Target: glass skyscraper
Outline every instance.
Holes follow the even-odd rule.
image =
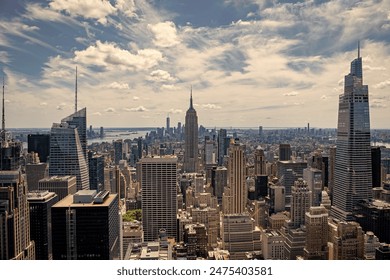
[[[351,62],[351,70],[349,74],[345,76],[344,85],[344,93],[340,95],[339,100],[338,123],[336,150],[334,182],[332,216],[343,221],[348,221],[353,220],[352,213],[358,201],[364,199],[372,198],[372,180],[370,134],[369,100],[368,91],[368,86],[363,84],[362,59],[358,50],[358,57]]]
[[[86,110],[85,108],[62,120],[61,124],[54,123],[51,129],[50,140],[50,154],[49,175],[52,176],[56,175],[61,176],[71,175],[76,176],[77,186],[77,190],[85,189],[89,189],[89,179],[87,158],[85,156],[84,147],[86,147],[86,142],[82,139],[86,139],[86,136],[82,134],[86,132],[84,125],[86,122]]]

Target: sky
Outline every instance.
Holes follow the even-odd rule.
[[[157,0],[0,0],[0,73],[5,79],[6,126],[10,128],[48,127],[74,112],[75,69],[78,68],[78,108],[87,107],[87,122],[94,127],[164,127],[167,115],[171,120],[171,126],[184,121],[192,86],[194,105],[198,115],[198,123],[208,127],[305,127],[309,121],[311,127],[333,128],[337,126],[338,97],[343,91],[344,76],[349,73],[350,62],[357,57],[357,42],[360,40],[364,82],[369,87],[371,128],[389,128],[390,112],[390,0],[277,1],[273,0]]]

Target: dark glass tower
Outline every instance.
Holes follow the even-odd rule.
[[[184,163],[184,171],[189,173],[197,171],[198,153],[198,120],[197,113],[193,107],[192,92],[191,88],[190,107],[186,112],[185,123],[185,140]]]
[[[344,93],[340,95],[339,102],[336,159],[335,157],[335,172],[333,198],[332,216],[343,221],[353,220],[352,213],[358,202],[363,199],[368,199],[372,197],[372,175],[371,158],[370,135],[369,101],[368,90],[368,86],[363,84],[362,61],[359,48],[358,53],[358,57],[351,62],[351,70],[349,74],[345,76],[344,87]]]

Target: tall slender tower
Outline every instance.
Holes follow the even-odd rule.
[[[192,90],[191,86],[190,107],[186,112],[185,123],[185,140],[184,163],[184,172],[196,172],[198,163],[198,120],[197,113],[193,107]]]
[[[245,206],[246,206],[247,193],[245,172],[246,162],[244,153],[245,149],[245,146],[238,142],[235,142],[232,138],[230,145],[229,151],[228,152],[229,156],[228,161],[228,184],[230,188],[231,197],[232,197],[231,209],[230,213],[235,214],[240,214],[246,212]]]
[[[360,56],[360,46],[358,46],[358,57],[351,62],[351,69],[349,74],[345,76],[344,87],[344,92],[339,98],[338,127],[337,134],[334,182],[332,216],[343,221],[348,221],[353,220],[352,213],[358,201],[364,199],[368,199],[372,197],[372,175],[371,158],[370,135],[369,101],[368,90],[368,86],[363,84],[362,59]]]

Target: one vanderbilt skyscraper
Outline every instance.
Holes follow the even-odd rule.
[[[339,104],[338,119],[335,166],[335,182],[333,196],[333,204],[331,213],[333,217],[345,221],[353,220],[353,210],[359,200],[372,198],[372,176],[370,138],[370,124],[369,105],[368,86],[363,84],[362,58],[360,56],[360,48],[358,45],[358,57],[351,62],[351,69],[349,74],[345,76],[344,83],[344,93],[339,96]]]

